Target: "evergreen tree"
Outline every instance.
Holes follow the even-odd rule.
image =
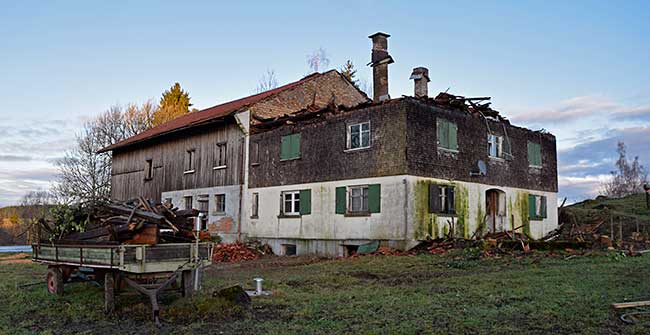
[[[163,93],[158,109],[154,114],[153,121],[153,125],[156,126],[174,119],[190,112],[189,107],[191,106],[189,93],[182,89],[179,83],[175,83],[171,88]]]
[[[347,60],[347,61],[341,69],[341,74],[347,79],[357,88],[359,88],[357,79],[355,79],[356,73],[357,72],[353,64],[350,60]]]

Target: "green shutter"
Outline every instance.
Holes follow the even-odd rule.
[[[536,206],[535,195],[529,194],[528,197],[529,217],[529,219],[534,219],[536,216]]]
[[[510,154],[511,156],[510,140],[508,137],[504,137],[503,139],[502,146],[503,153],[505,158],[509,158]]]
[[[302,215],[306,215],[311,214],[311,192],[310,188],[305,190],[300,190],[300,196],[299,194],[300,200],[300,214]]]
[[[381,193],[381,185],[379,184],[373,184],[368,186],[368,208],[370,213],[379,213],[380,211]]]
[[[337,187],[335,193],[336,197],[335,201],[336,205],[335,212],[337,214],[345,214],[346,210],[346,187]]]
[[[290,158],[291,148],[291,135],[286,135],[288,136],[282,136],[281,141],[281,160],[285,160]]]
[[[300,147],[301,135],[302,134],[299,133],[291,135],[291,158],[299,158],[300,156]]]
[[[433,184],[429,184],[429,213],[439,213],[440,211],[440,198],[439,193],[440,189],[438,185]]]
[[[537,166],[541,166],[542,165],[541,160],[541,148],[539,144],[538,143],[530,142],[529,140],[528,145],[528,155],[529,165]]]
[[[448,124],[445,120],[439,119],[438,118],[437,129],[437,134],[439,145],[440,147],[444,148],[448,148]]]
[[[455,196],[454,187],[452,186],[448,186],[447,189],[448,214],[454,214],[456,213],[455,208]]]
[[[542,196],[541,201],[541,212],[542,218],[547,218],[547,198],[546,196]]]
[[[454,150],[458,150],[457,139],[457,125],[454,123],[449,122],[451,123],[448,123],[449,130],[449,149]]]
[[[541,152],[541,148],[540,144],[535,144],[536,152],[535,150],[536,156],[536,165],[538,166],[542,166]]]

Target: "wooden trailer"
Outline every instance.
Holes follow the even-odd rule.
[[[104,284],[105,310],[108,314],[114,311],[116,296],[124,292],[128,285],[151,300],[154,321],[159,324],[159,314],[158,295],[164,291],[178,291],[184,296],[191,296],[199,283],[198,269],[212,263],[213,243],[176,243],[147,245],[98,244],[53,244],[33,244],[32,261],[49,265],[46,279],[48,291],[53,294],[63,295],[64,283],[82,280],[91,280]]]

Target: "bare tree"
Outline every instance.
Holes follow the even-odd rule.
[[[367,96],[372,98],[373,90],[372,82],[371,84],[366,78],[363,78],[358,81],[358,83],[359,89],[364,92]]]
[[[312,73],[315,72],[319,72],[319,70],[324,68],[329,65],[330,61],[327,55],[326,50],[321,47],[316,50],[311,54],[307,56],[307,63]]]
[[[257,93],[261,93],[278,87],[278,83],[275,72],[274,70],[267,69],[266,73],[260,78],[256,91]]]
[[[119,105],[113,106],[92,120],[85,123],[80,134],[76,135],[76,144],[57,164],[60,170],[58,181],[53,190],[63,203],[79,203],[92,208],[100,202],[110,197],[111,166],[112,160],[110,153],[96,153],[101,149],[147,129],[151,126],[152,104],[148,102],[139,107],[132,105],[128,105],[126,111]]]
[[[602,184],[602,191],[606,196],[615,197],[622,197],[643,192],[643,186],[648,180],[648,174],[643,165],[641,165],[637,156],[629,162],[626,156],[626,148],[624,142],[620,141],[618,144],[617,150],[619,157],[616,163],[617,171],[612,171],[610,179]]]

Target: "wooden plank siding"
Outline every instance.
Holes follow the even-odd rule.
[[[161,193],[170,191],[241,184],[242,147],[244,142],[244,135],[234,120],[230,119],[225,122],[194,128],[156,140],[113,151],[112,186],[111,198],[117,200],[125,200],[140,196],[161,201]],[[217,143],[227,143],[226,154],[226,169],[213,170],[217,156]],[[187,150],[195,150],[194,159],[194,173],[184,174],[187,163]],[[146,162],[149,158],[153,162],[153,179],[145,180],[145,172]]]

